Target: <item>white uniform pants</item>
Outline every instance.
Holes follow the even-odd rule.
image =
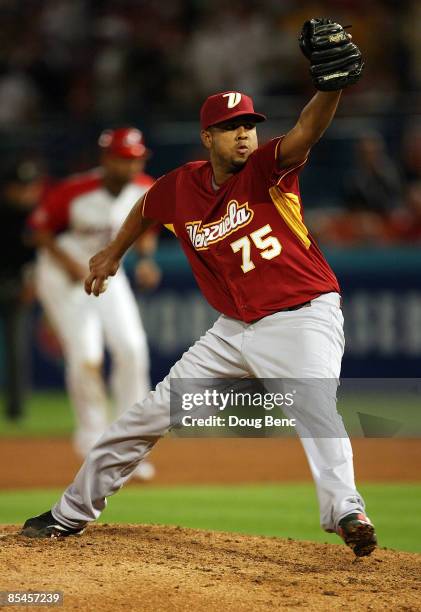
[[[50,263],[47,258],[39,260],[37,267],[37,293],[45,311],[61,342],[65,360],[67,388],[76,414],[77,426],[74,439],[76,450],[84,457],[107,427],[107,396],[102,374],[104,344],[109,349],[111,356],[111,388],[119,415],[126,407],[145,398],[150,389],[149,374],[149,358],[146,338],[136,302],[125,274],[119,270],[116,276],[110,279],[107,291],[95,300],[86,294],[81,283],[72,283],[60,268]]]
[[[339,296],[333,292],[313,300],[311,306],[294,311],[276,313],[250,325],[222,315],[210,330],[188,350],[172,368],[169,374],[143,402],[132,406],[111,425],[92,450],[76,477],[53,510],[56,520],[71,528],[79,527],[97,518],[106,505],[106,497],[116,492],[126,481],[139,462],[151,449],[154,438],[164,435],[169,430],[170,378],[238,378],[249,377],[287,379],[327,379],[331,381],[339,378],[341,360],[344,346],[342,313],[339,306]],[[334,423],[333,431],[338,431],[337,425],[341,420],[336,411],[336,382],[334,393],[320,393],[320,385],[316,385],[317,392],[312,396],[310,383],[309,401],[295,415],[293,406],[288,417],[297,417],[297,430],[302,434],[310,429],[314,418],[326,426],[326,437],[301,437],[316,486],[320,509],[321,526],[327,530],[336,530],[339,520],[351,512],[364,512],[364,503],[355,488],[351,445],[344,429],[342,437],[328,437]]]

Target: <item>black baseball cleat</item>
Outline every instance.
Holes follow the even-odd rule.
[[[377,539],[374,526],[368,517],[361,513],[352,513],[340,520],[338,525],[337,534],[344,540],[345,544],[351,548],[357,557],[368,556],[373,552],[377,544]]]
[[[67,527],[57,522],[50,510],[40,515],[26,520],[20,534],[28,537],[37,538],[51,538],[66,537],[74,535],[81,535],[85,528],[73,529]]]

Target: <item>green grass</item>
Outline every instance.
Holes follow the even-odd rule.
[[[318,514],[314,488],[311,484],[273,484],[273,485],[165,487],[129,487],[110,499],[108,507],[102,516],[101,521],[111,523],[154,523],[269,536],[288,537],[322,542],[339,543],[337,536],[324,533],[318,525]],[[369,514],[375,522],[381,546],[409,551],[421,552],[421,522],[419,518],[419,502],[421,498],[421,484],[367,484],[360,488],[369,506]],[[18,523],[51,507],[62,492],[58,490],[29,490],[0,492],[0,523]]]
[[[361,436],[363,432],[358,414],[363,414],[378,418],[370,434],[370,428],[366,432],[367,437],[389,437],[388,424],[396,424],[396,431],[397,437],[421,437],[421,395],[402,394],[390,392],[386,395],[382,393],[367,392],[363,394],[350,393],[342,398],[339,394],[338,408],[343,418],[347,430],[350,436]]]
[[[5,418],[4,401],[1,405],[0,420],[0,437],[10,437],[61,436],[68,435],[72,432],[74,425],[74,419],[69,398],[62,392],[47,391],[49,392],[38,392],[33,394],[29,397],[25,407],[25,414],[23,418],[16,422],[10,421]]]
[[[28,399],[24,418],[15,423],[7,420],[4,415],[4,405],[0,409],[0,437],[26,437],[59,436],[70,435],[74,426],[74,420],[73,413],[69,399],[62,391],[46,391],[33,393]],[[362,432],[357,413],[364,413],[400,423],[397,437],[421,437],[421,407],[419,398],[408,395],[403,397],[392,394],[388,396],[380,394],[366,393],[360,396],[354,393],[342,398],[338,405],[348,431],[351,436],[361,436]],[[295,432],[289,432],[286,429],[285,434],[295,436]],[[189,432],[184,430],[183,434],[187,436]],[[190,433],[195,436],[195,431]]]

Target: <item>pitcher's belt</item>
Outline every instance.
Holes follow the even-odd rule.
[[[311,305],[311,301],[308,301],[297,305],[287,307],[279,309],[279,310],[275,312],[282,312],[293,311],[298,310],[305,307],[310,307]],[[250,322],[251,324],[255,323],[259,321],[263,318],[266,318],[264,317],[260,317]]]
[[[310,307],[311,305],[311,301],[309,301],[296,305],[287,307],[279,309],[278,312],[294,311],[306,307]]]

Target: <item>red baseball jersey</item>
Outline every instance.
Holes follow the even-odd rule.
[[[133,206],[133,202],[139,199],[155,181],[145,173],[138,174],[133,181],[124,186],[120,193],[116,196],[112,195],[103,185],[103,175],[101,169],[96,169],[91,171],[70,177],[61,181],[49,190],[40,205],[34,212],[29,220],[29,224],[32,229],[45,230],[58,234],[57,240],[61,247],[81,263],[86,264],[95,253],[106,246],[112,236],[116,233]]]
[[[210,162],[190,162],[160,178],[144,197],[143,211],[144,217],[159,221],[172,229],[179,239],[201,290],[211,305],[225,315],[248,322],[264,317],[286,307],[298,305],[327,292],[340,292],[336,278],[304,224],[298,177],[300,166],[279,170],[279,144],[282,138],[276,138],[258,149],[251,155],[243,168],[228,180],[216,192],[212,185],[212,168]]]

